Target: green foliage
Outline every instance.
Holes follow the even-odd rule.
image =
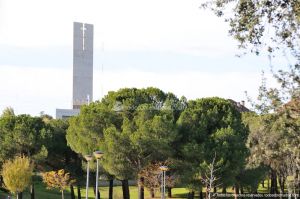
[[[114,117],[115,113],[113,111],[103,104],[98,102],[89,104],[89,106],[82,106],[80,114],[78,117],[72,117],[69,121],[69,127],[67,131],[67,135],[66,136],[68,144],[73,151],[82,155],[91,154],[95,151],[102,148],[101,143],[103,139],[103,129],[110,127],[115,118]]]
[[[24,154],[33,158],[44,158],[47,154],[47,149],[45,146],[47,142],[47,138],[50,136],[50,132],[46,125],[40,117],[32,117],[28,115],[21,115],[7,114],[3,114],[0,118],[0,146],[1,144],[0,153],[0,163],[7,159],[14,157],[16,155],[20,155]]]
[[[208,7],[214,11],[217,16],[223,16],[227,9],[231,9],[233,14],[234,15],[226,16],[231,28],[229,32],[240,44],[240,48],[248,48],[249,45],[254,47],[253,51],[258,53],[261,46],[268,46],[268,51],[272,52],[282,45],[289,48],[293,51],[299,52],[299,44],[295,41],[299,40],[299,35],[298,33],[300,25],[300,4],[298,0],[254,0],[210,0],[202,5],[204,7]]]
[[[193,101],[189,101],[187,108],[183,112],[178,120],[179,134],[176,142],[181,144],[177,145],[178,155],[185,163],[183,163],[189,171],[184,170],[183,176],[193,182],[190,183],[197,183],[195,177],[205,169],[205,162],[211,162],[216,152],[216,167],[220,167],[216,176],[220,177],[224,186],[231,185],[235,182],[235,178],[243,167],[245,163],[245,159],[247,155],[248,151],[245,146],[248,133],[247,128],[243,125],[240,114],[229,101],[219,98],[205,98]]]
[[[268,169],[265,167],[259,166],[261,167],[253,168],[246,168],[241,171],[237,178],[238,184],[243,187],[247,189],[247,191],[251,193],[255,193],[257,191],[259,184],[260,183],[266,178]]]
[[[276,181],[276,174],[280,175],[284,180],[288,176],[295,176],[300,167],[299,160],[299,135],[300,101],[300,60],[299,41],[300,37],[299,33],[300,27],[300,4],[299,0],[258,0],[210,0],[202,6],[211,8],[218,16],[223,16],[225,10],[232,8],[233,14],[227,17],[227,21],[230,25],[229,33],[239,42],[239,47],[245,49],[250,50],[258,54],[262,51],[267,51],[270,60],[275,59],[280,51],[288,60],[288,69],[280,70],[275,74],[272,69],[274,77],[281,87],[277,88],[267,88],[266,77],[263,77],[262,83],[259,89],[259,94],[256,102],[251,101],[256,112],[262,115],[251,115],[245,116],[245,121],[248,125],[250,129],[250,133],[247,144],[250,151],[249,164],[253,167],[263,165],[271,169],[272,177],[272,181]]]
[[[283,106],[276,112],[262,115],[250,114],[244,114],[244,122],[249,126],[250,132],[247,143],[247,145],[250,151],[250,155],[248,159],[248,164],[250,168],[258,168],[262,166],[268,168],[275,180],[277,175],[284,179],[288,180],[297,175],[298,170],[300,167],[299,151],[298,147],[300,143],[300,130],[299,115],[297,114],[299,111],[299,107],[294,107],[296,101],[293,101]],[[287,184],[289,188],[295,188],[297,181]],[[292,110],[291,107],[297,108]]]
[[[112,127],[105,130],[105,151],[106,155],[104,157],[103,165],[106,170],[111,174],[116,176],[118,179],[122,180],[132,178],[133,175],[134,177],[134,170],[131,166],[129,161],[128,161],[127,157],[134,156],[133,152],[131,147],[127,147],[131,144],[128,134],[122,134],[114,127]]]
[[[249,126],[251,131],[250,135],[248,139],[248,145],[250,149],[251,155],[249,161],[254,165],[264,165],[269,167],[279,172],[283,172],[282,174],[285,176],[290,175],[289,171],[291,166],[298,167],[299,165],[298,161],[299,159],[298,155],[299,153],[298,146],[300,142],[299,135],[300,129],[299,122],[299,118],[293,120],[287,115],[283,112],[282,114],[271,114],[256,116],[252,116],[255,118],[255,122],[250,122],[254,120],[253,119],[249,121]]]
[[[69,125],[68,121],[64,120],[54,120],[52,119],[48,121],[48,125],[51,132],[51,138],[50,136],[46,145],[49,152],[47,160],[47,165],[51,166],[54,169],[61,168],[62,164],[69,172],[72,172],[72,174],[77,172],[81,166],[81,162],[78,157],[76,153],[75,154],[67,144],[66,135]]]
[[[2,113],[1,117],[8,117],[15,116],[15,114],[13,108],[9,107],[8,107],[4,109]]]
[[[25,155],[30,157],[35,162],[36,170],[47,170],[47,168],[55,169],[63,167],[73,174],[81,175],[81,160],[79,160],[77,155],[67,146],[66,135],[66,130],[68,127],[68,122],[61,120],[55,120],[45,114],[40,117],[34,117],[27,115],[14,115],[12,109],[5,110],[0,118],[0,168],[4,160],[11,158],[16,155]]]
[[[257,100],[261,103],[256,103],[256,107],[261,111],[277,109],[291,100],[295,99],[299,101],[300,97],[300,46],[299,42],[300,36],[299,32],[300,28],[300,4],[299,0],[209,0],[205,3],[201,5],[205,8],[210,8],[215,12],[217,16],[223,16],[226,12],[231,14],[225,17],[230,26],[229,34],[239,42],[239,48],[250,50],[255,53],[266,52],[271,60],[278,57],[282,57],[280,53],[288,60],[286,69],[281,69],[276,73],[271,69],[275,78],[281,86],[280,88],[267,88],[264,78],[262,84],[259,90],[260,92]],[[271,67],[273,66],[270,61]]]
[[[3,165],[3,168],[1,174],[3,178],[4,183],[7,189],[13,193],[20,193],[24,191],[26,187],[28,187],[30,183],[32,174],[33,172],[33,166],[30,161],[30,159],[24,156],[18,156],[14,158],[16,159],[6,161]]]
[[[39,151],[31,157],[37,162],[37,163],[45,161],[45,160],[48,156],[48,152],[47,148],[43,145],[42,144],[40,151]]]
[[[150,88],[146,89],[122,89],[115,93],[111,93],[103,102],[117,104],[118,111],[121,116],[123,121],[120,129],[116,126],[107,129],[104,134],[105,146],[104,148],[107,154],[104,158],[103,164],[106,169],[118,178],[123,179],[130,177],[136,177],[139,172],[152,161],[161,161],[171,157],[171,142],[176,134],[175,122],[174,118],[178,109],[170,108],[180,101],[172,94],[166,94],[159,90],[154,88]]]
[[[153,160],[163,160],[171,156],[171,142],[176,134],[176,127],[175,125],[176,119],[179,115],[183,101],[179,100],[171,93],[165,93],[160,90],[155,88],[139,89],[134,88],[130,89],[125,88],[115,92],[110,92],[103,98],[101,102],[96,102],[82,108],[79,116],[71,119],[67,134],[68,143],[74,151],[83,155],[92,153],[93,151],[101,149],[105,152],[101,165],[111,174],[120,179],[126,179],[136,177],[143,167],[147,165]]]
[[[49,155],[53,156],[57,155],[61,155],[63,153],[67,153],[68,148],[70,152],[70,148],[68,146],[67,148],[66,133],[68,126],[69,126],[68,121],[64,120],[58,120],[60,119],[55,120],[53,119],[49,119],[51,120],[47,120],[47,123],[49,128],[51,132],[51,138],[50,136],[47,143],[47,147],[49,150]]]

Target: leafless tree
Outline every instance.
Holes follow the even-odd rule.
[[[216,176],[216,172],[220,169],[218,168],[216,168],[216,152],[214,156],[214,157],[211,163],[207,166],[206,170],[202,176],[201,179],[202,183],[205,185],[206,189],[206,199],[211,199],[215,198],[215,194],[214,196],[211,190],[213,190],[220,186],[222,184],[218,184],[216,183],[221,179]]]

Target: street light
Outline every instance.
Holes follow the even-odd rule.
[[[161,166],[159,167],[162,172],[161,185],[161,199],[165,199],[165,191],[166,181],[165,179],[166,175],[166,171],[167,171],[170,169],[166,166]]]
[[[99,171],[99,160],[103,155],[104,153],[100,151],[96,151],[93,153],[97,161],[97,165],[96,178],[96,197],[94,198],[98,199],[98,185]]]
[[[89,163],[92,159],[92,155],[85,155],[84,158],[86,159],[87,163],[87,173],[86,188],[86,199],[88,199],[88,195],[89,181]]]

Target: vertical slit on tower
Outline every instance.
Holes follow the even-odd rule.
[[[85,33],[86,27],[85,29],[85,24],[83,24],[82,29],[82,44],[83,52],[85,49]]]

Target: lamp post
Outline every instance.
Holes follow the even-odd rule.
[[[100,151],[96,151],[93,153],[97,161],[97,165],[96,178],[96,194],[95,199],[98,199],[98,186],[99,172],[99,160],[103,155],[104,153]]]
[[[92,159],[92,155],[85,155],[84,158],[86,159],[87,163],[87,172],[86,187],[86,199],[88,199],[88,195],[89,181],[89,163]]]
[[[166,171],[167,171],[170,169],[166,166],[161,166],[159,167],[162,172],[161,177],[162,175],[161,180],[161,199],[165,199],[165,191],[166,181],[165,179],[166,175]]]

